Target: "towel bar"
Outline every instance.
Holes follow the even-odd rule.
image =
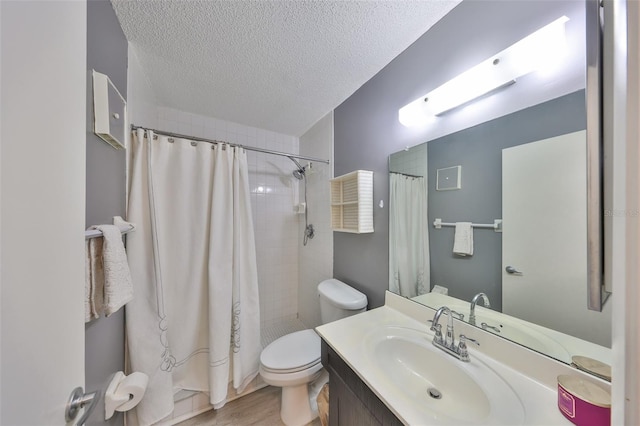
[[[472,223],[472,228],[481,228],[494,229],[495,232],[502,232],[502,219],[495,219],[493,224],[480,224]],[[457,223],[452,223],[442,222],[442,218],[436,218],[433,224],[436,229],[441,229],[442,226],[449,227],[455,227]]]
[[[100,237],[102,237],[102,233],[100,230],[94,229],[89,229],[85,230],[85,240]],[[126,234],[136,229],[132,226],[128,225],[123,225],[125,226],[119,226],[119,228],[122,234]]]

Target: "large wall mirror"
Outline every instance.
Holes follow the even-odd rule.
[[[463,129],[447,133],[393,154],[389,158],[390,185],[389,238],[390,267],[389,290],[434,308],[447,305],[464,321],[567,363],[584,357],[611,364],[611,303],[604,303],[600,311],[588,308],[589,255],[588,208],[588,166],[585,22],[589,5],[581,2],[545,2],[545,11],[538,16],[528,11],[525,19],[545,25],[554,14],[567,17],[566,30],[570,53],[558,75],[526,77],[516,83],[519,98],[529,96],[537,102]],[[467,42],[472,44],[499,37],[501,33],[512,33],[517,19]],[[456,120],[456,114],[465,114],[464,106],[435,118],[431,126]],[[487,108],[502,98],[489,96],[465,108]],[[602,256],[599,246],[595,256]]]

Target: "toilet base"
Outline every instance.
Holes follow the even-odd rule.
[[[283,387],[281,395],[281,408],[280,413],[282,421],[288,426],[304,426],[319,416],[316,399],[324,384],[329,381],[329,375],[326,370],[322,369],[313,376],[312,381],[308,383],[294,386]]]
[[[288,426],[302,426],[310,422],[318,416],[317,405],[315,410],[311,407],[308,389],[308,384],[302,384],[302,385],[282,387],[280,416],[283,422]]]

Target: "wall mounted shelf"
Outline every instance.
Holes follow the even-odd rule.
[[[358,170],[353,172],[331,179],[330,183],[331,187],[331,226],[334,231],[353,233],[370,233],[374,232],[373,223],[373,171]]]
[[[126,101],[112,82],[107,75],[98,72],[93,69],[93,96],[94,118],[94,133],[99,137],[116,149],[124,149],[127,129],[125,125],[126,121]]]

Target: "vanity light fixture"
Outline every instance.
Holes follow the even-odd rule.
[[[566,40],[565,24],[570,18],[563,16],[526,37],[504,50],[494,55],[405,106],[399,110],[399,122],[408,127],[423,124],[430,118],[440,115],[469,102],[499,89],[515,83],[516,79],[532,72],[547,70],[556,66],[568,51]]]

